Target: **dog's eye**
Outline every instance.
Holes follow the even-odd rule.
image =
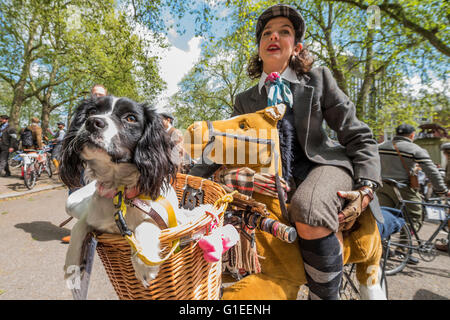
[[[97,113],[97,109],[96,108],[92,108],[87,111],[87,116],[89,117],[96,114]]]
[[[136,117],[132,115],[128,115],[125,119],[127,119],[125,120],[131,123],[133,123],[137,122],[137,118]]]

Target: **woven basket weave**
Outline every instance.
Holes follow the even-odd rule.
[[[171,257],[161,265],[157,278],[151,284],[149,288],[145,288],[140,281],[136,279],[131,261],[131,249],[126,240],[121,235],[104,233],[96,236],[98,241],[97,252],[105,268],[109,278],[117,294],[119,299],[170,300],[216,300],[220,298],[221,275],[222,269],[221,261],[214,263],[208,263],[203,257],[203,251],[197,246],[197,242],[193,241]],[[214,204],[217,200],[222,198],[226,193],[221,186],[209,180],[205,180],[199,177],[178,174],[175,184],[178,200],[182,199],[184,188],[186,184],[195,189],[201,188],[204,192],[204,203]],[[173,240],[185,237],[189,237],[202,229],[208,228],[213,219],[211,215],[205,214],[192,223],[162,230],[160,238],[162,248],[169,247]],[[219,225],[223,226],[223,213],[227,205],[222,203],[216,211],[221,212]]]

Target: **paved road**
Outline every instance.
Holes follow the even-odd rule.
[[[394,300],[450,300],[450,257],[447,252],[436,251],[437,255],[434,261],[429,262],[421,261],[416,265],[407,265],[402,272],[392,276],[388,276],[388,281],[389,299]],[[433,234],[437,227],[436,223],[426,222],[420,231],[420,238],[427,239]],[[437,238],[446,238],[448,234],[441,232]],[[417,253],[413,253],[415,257],[419,257]]]
[[[63,276],[63,267],[67,244],[61,243],[60,239],[69,234],[74,221],[62,228],[57,227],[67,216],[64,211],[64,205],[67,195],[67,190],[62,188],[52,190],[24,196],[20,198],[0,202],[0,300],[19,299],[72,299],[71,291],[67,289]],[[423,300],[450,299],[450,260],[447,253],[439,252],[434,262],[421,262],[416,266],[407,266],[403,273],[388,278],[388,282],[390,299],[412,300],[417,299]],[[107,277],[100,260],[96,255],[88,299],[118,299]],[[434,225],[427,223],[423,231],[424,235],[429,233]]]
[[[0,300],[15,299],[51,299],[72,299],[72,295],[63,278],[63,268],[66,250],[68,245],[59,241],[62,237],[70,234],[70,228],[75,224],[73,220],[61,229],[57,226],[68,217],[64,210],[64,204],[67,197],[67,189],[62,188],[51,191],[45,191],[18,199],[0,202]],[[96,255],[88,299],[118,299],[110,283],[98,257]]]

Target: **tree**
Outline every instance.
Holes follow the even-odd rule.
[[[390,114],[407,117],[412,122],[416,121],[417,115],[433,112],[415,100],[410,102],[406,80],[413,75],[419,74],[425,84],[430,83],[432,78],[445,78],[448,71],[447,64],[443,63],[442,56],[430,47],[424,46],[421,36],[410,31],[386,15],[381,15],[380,20],[373,24],[368,24],[373,17],[371,10],[360,10],[338,1],[303,0],[286,2],[299,9],[306,21],[306,37],[305,44],[316,57],[316,65],[324,65],[330,68],[339,86],[355,103],[358,117],[369,124],[376,134],[382,135],[390,110],[396,110]],[[243,53],[247,57],[256,52],[254,40],[254,30],[257,17],[266,8],[279,2],[268,0],[256,1],[232,1],[222,4],[231,10],[227,18],[229,27],[227,34],[229,40],[228,44],[231,48],[233,43],[239,43]],[[213,25],[207,22],[214,19],[209,18],[201,25],[206,35],[213,30],[206,27]],[[434,13],[426,12],[424,18],[429,19]],[[419,14],[416,18],[419,22],[421,18]],[[211,48],[211,43],[205,45]]]
[[[230,115],[233,110],[234,101],[237,94],[249,88],[252,84],[246,75],[246,56],[239,51],[232,48],[222,48],[225,41],[216,44],[213,48],[209,48],[210,54],[204,53],[203,57],[183,79],[180,84],[181,92],[177,93],[171,98],[170,102],[174,109],[178,124],[181,128],[185,128],[193,122],[199,120],[216,120],[226,118]]]
[[[21,1],[11,0],[0,2],[0,36],[0,55],[2,60],[2,64],[0,68],[0,76],[5,82],[9,84],[13,92],[13,97],[10,112],[10,126],[18,124],[20,109],[25,100],[33,97],[33,92],[25,92],[26,88],[26,82],[29,75],[32,63],[40,57],[40,50],[43,45],[43,37],[47,27],[47,23],[44,10],[39,9],[39,1]]]
[[[0,70],[0,79],[11,87],[13,97],[10,110],[11,122],[14,126],[19,123],[21,108],[27,100],[34,97],[41,103],[41,120],[44,128],[48,126],[51,112],[65,106],[69,115],[75,100],[82,96],[88,96],[90,87],[95,83],[103,83],[111,93],[120,96],[127,96],[136,100],[152,100],[161,91],[165,84],[159,76],[155,57],[151,56],[147,50],[149,40],[139,37],[134,31],[134,27],[124,12],[118,11],[113,1],[66,1],[60,0],[51,2],[35,0],[20,1],[12,0],[1,0],[0,5],[2,13],[0,17],[0,51],[2,63]]]
[[[450,48],[449,28],[448,19],[449,5],[448,1],[422,0],[399,0],[389,1],[385,0],[379,1],[351,0],[324,0],[328,2],[339,2],[348,4],[366,11],[371,7],[375,6],[388,17],[397,23],[401,24],[407,30],[421,36],[425,40],[429,42],[434,48],[446,56],[450,56]]]

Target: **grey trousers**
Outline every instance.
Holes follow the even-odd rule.
[[[9,165],[8,164],[9,152],[9,148],[5,149],[0,147],[0,176],[3,172],[4,169],[5,171],[5,173],[10,173]]]
[[[291,223],[298,222],[309,225],[326,227],[334,232],[338,231],[339,224],[338,219],[338,214],[344,207],[345,201],[337,195],[337,191],[350,191],[353,187],[353,179],[350,173],[345,169],[340,167],[324,165],[319,165],[312,169],[306,178],[297,187],[290,200],[290,204],[288,210]]]

